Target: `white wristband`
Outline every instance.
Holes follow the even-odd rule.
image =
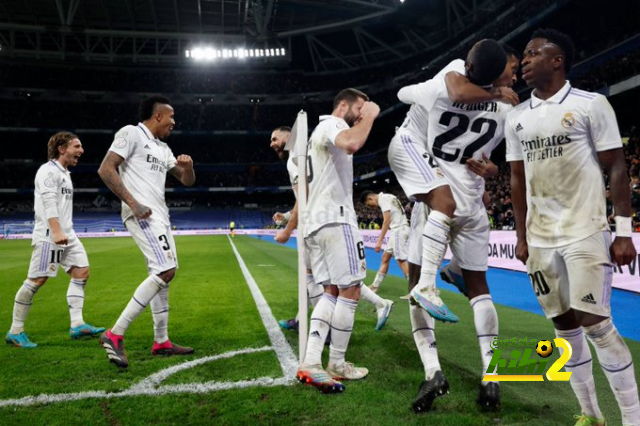
[[[290,220],[291,216],[291,211],[289,211],[283,214],[284,220],[284,221],[288,222]]]
[[[615,216],[614,218],[616,226],[615,232],[617,237],[632,237],[632,227],[631,218],[629,217]]]

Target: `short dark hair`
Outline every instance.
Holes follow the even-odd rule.
[[[375,192],[370,190],[367,190],[363,191],[360,198],[362,203],[366,203],[367,198],[371,195],[375,195]]]
[[[467,61],[469,66],[467,76],[473,83],[482,86],[490,85],[495,80],[504,72],[507,60],[505,51],[498,42],[492,39],[484,39],[468,54]]]
[[[64,147],[72,140],[78,138],[78,136],[70,132],[62,131],[55,134],[49,139],[48,144],[48,159],[53,160],[58,158],[60,154],[58,150],[59,147]]]
[[[157,104],[171,104],[168,98],[164,96],[156,95],[158,96],[152,96],[144,99],[140,102],[138,111],[139,115],[139,121],[143,122],[151,118],[153,115],[156,105]]]
[[[274,131],[288,132],[290,133],[292,129],[291,127],[287,126],[279,126],[274,129]]]
[[[520,59],[520,55],[516,49],[515,50],[512,46],[503,43],[502,45],[501,45],[506,54],[507,57],[512,56],[517,57],[515,58]]]
[[[540,38],[545,39],[559,47],[563,54],[564,60],[564,65],[565,73],[569,73],[573,65],[575,48],[574,44],[569,36],[555,29],[542,29],[540,28],[533,32],[531,39]]]
[[[360,98],[364,99],[365,101],[369,101],[369,97],[363,92],[353,88],[343,89],[334,99],[333,104],[333,111],[337,108],[341,101],[346,101],[348,105],[352,105],[354,103]]]

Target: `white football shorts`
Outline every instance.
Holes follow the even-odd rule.
[[[409,240],[410,226],[401,226],[401,227],[391,230],[390,233],[389,243],[384,251],[392,255],[395,259],[399,261],[403,261],[407,260],[408,253],[409,247]]]
[[[407,197],[409,197],[419,194],[427,194],[437,187],[449,184],[443,173],[439,167],[430,165],[429,156],[423,144],[415,140],[409,133],[399,130],[392,139],[388,151],[388,161],[397,179],[404,191]]]
[[[566,246],[554,248],[546,248],[528,247],[529,255],[527,263],[528,274],[532,284],[534,292],[547,318],[554,318],[567,312],[570,308],[581,311],[605,317],[610,317],[610,302],[613,272],[609,251],[611,243],[611,235],[609,231],[596,233],[585,239]]]
[[[62,266],[66,273],[73,267],[83,268],[89,266],[87,254],[82,242],[78,238],[74,238],[67,246],[59,246],[54,244],[49,241],[39,241],[34,245],[27,278],[53,277],[57,276],[58,267]]]
[[[366,276],[366,265],[364,245],[361,235],[356,227],[346,224],[329,224],[324,226],[305,238],[305,244],[316,284],[321,285],[336,285],[343,288],[359,285]]]
[[[140,219],[132,217],[125,221],[125,226],[132,236],[145,257],[149,274],[153,274],[157,275],[167,271],[178,267],[178,261],[175,243],[169,226],[151,217],[145,219]]]

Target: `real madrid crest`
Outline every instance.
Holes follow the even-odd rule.
[[[566,128],[570,129],[574,126],[575,122],[575,118],[573,117],[573,113],[567,111],[561,120],[561,125]]]

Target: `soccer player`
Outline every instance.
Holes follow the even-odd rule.
[[[383,224],[374,250],[379,253],[388,230],[390,230],[390,234],[389,243],[383,254],[380,266],[373,283],[369,288],[376,293],[387,273],[391,257],[395,257],[398,264],[406,277],[408,276],[407,263],[407,252],[410,227],[404,209],[397,197],[391,194],[386,194],[382,192],[376,194],[372,191],[364,191],[361,195],[361,202],[368,207],[379,207],[383,214]]]
[[[307,147],[307,158],[309,163],[308,184],[309,188],[308,209],[300,219],[304,225],[305,244],[316,282],[325,286],[325,292],[312,312],[310,324],[309,337],[305,357],[298,369],[297,377],[303,383],[314,386],[326,393],[341,392],[345,389],[339,379],[360,379],[367,376],[368,370],[345,361],[345,356],[352,330],[362,282],[366,275],[366,266],[364,245],[358,231],[357,218],[353,204],[353,154],[363,147],[380,110],[377,104],[370,102],[367,95],[355,89],[345,89],[334,98],[332,115],[320,116],[320,122],[311,135]],[[331,341],[329,359],[326,371],[322,367],[321,358],[325,339],[331,327]]]
[[[489,235],[489,224],[483,202],[484,178],[497,173],[497,168],[489,159],[490,153],[501,140],[506,113],[511,107],[508,103],[490,101],[466,104],[468,97],[460,100],[450,84],[451,76],[481,86],[491,86],[495,88],[512,85],[518,60],[512,57],[508,60],[504,49],[493,40],[481,40],[471,49],[467,57],[465,75],[446,75],[445,79],[436,78],[427,82],[401,89],[398,96],[403,101],[421,105],[426,109],[428,118],[428,158],[438,161],[431,166],[422,159],[422,155],[416,156],[415,145],[404,138],[399,141],[403,145],[392,147],[400,154],[395,167],[401,171],[399,181],[414,191],[413,195],[430,207],[423,233],[422,272],[418,283],[411,292],[412,298],[435,317],[441,319],[458,320],[447,310],[439,309],[433,298],[436,272],[449,242],[456,262],[460,267],[467,296],[474,313],[474,317],[484,372],[491,359],[491,341],[498,333],[498,319],[486,282],[487,258],[486,251]],[[414,305],[410,308],[415,340],[425,366],[425,379],[413,406],[415,412],[429,411],[435,397],[448,391],[448,383],[441,371],[434,342],[433,322]],[[497,382],[481,382],[478,401],[483,408],[496,409],[499,405],[499,387]],[[422,179],[403,175],[413,164],[417,166]],[[449,216],[440,211],[443,207],[452,209],[456,215]],[[418,190],[430,189],[426,198]],[[437,197],[434,204],[434,191]]]
[[[48,162],[41,166],[36,174],[34,196],[35,221],[32,238],[32,255],[27,278],[17,292],[14,303],[12,325],[5,339],[6,343],[23,348],[34,348],[38,345],[31,341],[24,331],[25,323],[36,292],[45,284],[49,277],[56,277],[60,264],[71,278],[67,293],[67,299],[71,322],[70,335],[72,339],[97,335],[106,329],[86,324],[83,318],[83,310],[85,295],[85,288],[89,275],[89,264],[87,255],[82,243],[77,237],[73,228],[72,216],[73,208],[73,186],[68,166],[76,166],[84,150],[78,136],[69,132],[58,132],[48,140]]]
[[[289,154],[284,148],[290,136],[291,128],[286,126],[275,128],[271,137],[270,146],[277,154],[282,161],[286,161],[287,168],[294,195],[297,194],[298,172],[298,168]],[[391,313],[394,304],[391,300],[383,299],[365,286],[361,290],[361,298],[366,301],[374,305],[376,309],[377,317],[376,330],[381,330],[385,325]],[[281,224],[286,223],[285,229],[278,231],[275,237],[276,241],[282,244],[286,243],[297,225],[297,202],[291,211],[284,213],[276,212],[273,217],[274,222]],[[320,297],[324,292],[322,286],[316,284],[310,267],[307,267],[306,283],[310,305],[314,308]],[[285,320],[280,320],[279,325],[284,329],[288,330],[292,329],[297,331],[298,327],[298,319],[296,315],[296,318]]]
[[[169,284],[174,277],[178,264],[177,254],[169,219],[169,213],[165,200],[165,189],[166,173],[170,173],[186,186],[192,186],[196,180],[191,157],[183,154],[176,158],[164,140],[169,136],[175,124],[174,111],[166,97],[154,96],[145,99],[140,103],[139,116],[141,121],[137,126],[129,125],[119,130],[98,171],[99,175],[112,192],[122,200],[122,218],[125,226],[132,236],[145,257],[149,275],[137,288],[131,300],[113,327],[102,335],[100,339],[110,361],[120,368],[128,367],[123,341],[124,335],[131,322],[150,304],[154,323],[154,342],[152,348],[152,355],[181,355],[194,353],[193,348],[176,345],[168,339],[168,317],[169,309],[168,296]]]
[[[587,340],[591,342],[620,408],[624,425],[640,425],[640,406],[631,353],[611,320],[610,300],[613,265],[628,265],[637,255],[631,237],[631,215],[627,173],[620,135],[614,111],[604,96],[574,88],[565,78],[573,63],[574,45],[568,36],[558,31],[541,29],[534,32],[524,51],[522,63],[523,80],[534,89],[528,102],[522,104],[509,113],[506,126],[507,158],[511,165],[511,185],[517,237],[516,257],[525,263],[537,298],[547,318],[552,320],[557,337],[567,340],[572,348],[572,356],[564,368],[571,373],[570,383],[581,407],[582,414],[575,417],[577,426],[604,425],[605,421],[598,405],[592,371],[592,356]],[[605,209],[605,192],[602,167],[609,177],[611,197],[615,207],[616,237],[612,244]]]
[[[232,238],[234,238],[235,234],[235,222],[233,221],[231,221],[229,226],[230,232],[231,239]]]

